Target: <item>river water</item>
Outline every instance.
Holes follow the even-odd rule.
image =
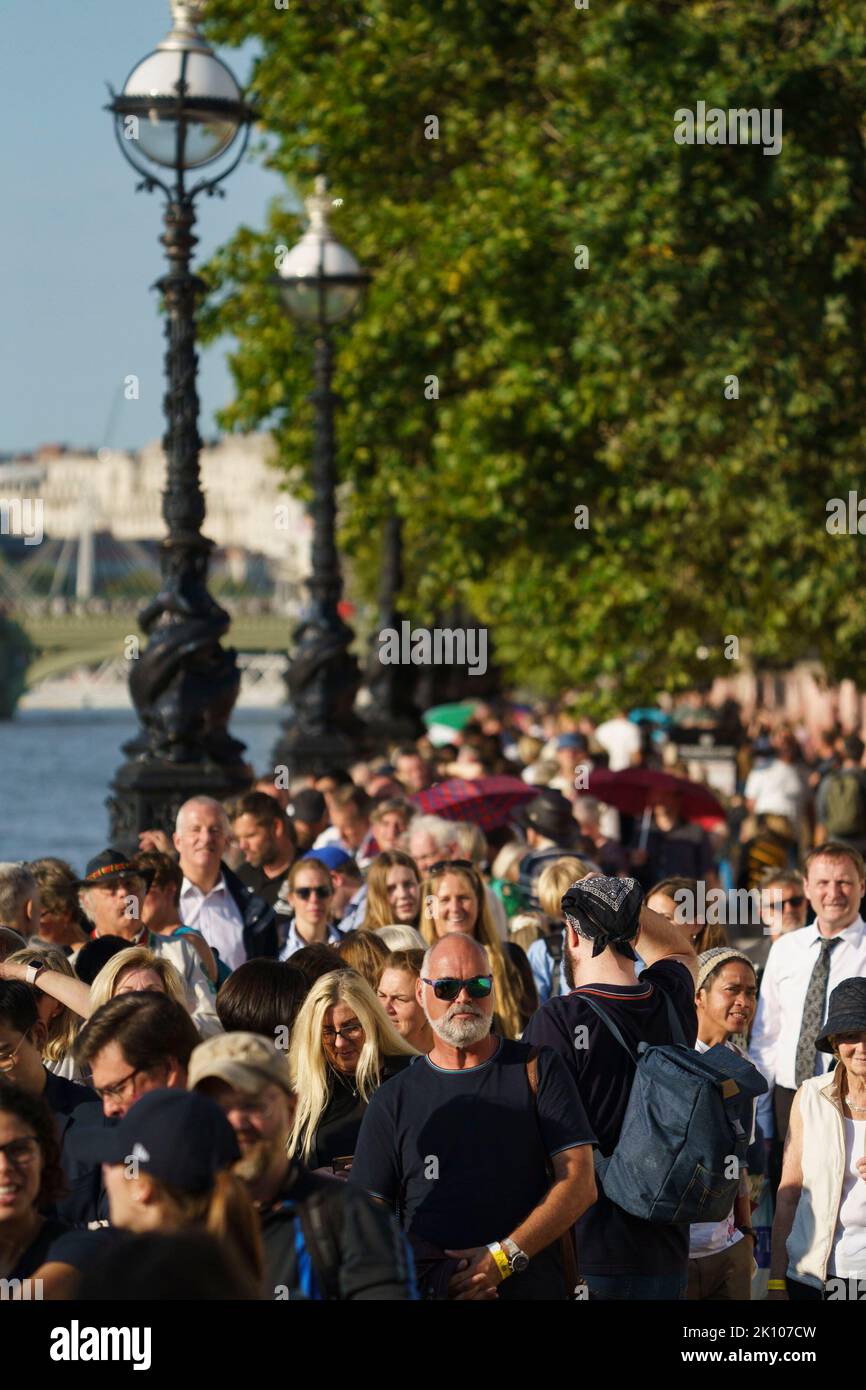
[[[19,710],[12,721],[0,721],[0,861],[29,860],[45,856],[60,856],[82,872],[86,861],[108,845],[108,813],[104,802],[114,773],[125,758],[120,748],[138,729],[134,715],[126,711]],[[232,734],[247,744],[247,758],[259,772],[268,767],[271,753],[280,731],[280,709],[236,710],[229,727]]]

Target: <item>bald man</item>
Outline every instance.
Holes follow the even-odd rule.
[[[491,964],[483,947],[462,933],[442,936],[426,953],[416,991],[434,1034],[434,1049],[375,1093],[364,1118],[349,1178],[399,1214],[415,1250],[422,1296],[461,1299],[563,1300],[575,1297],[574,1223],[596,1198],[592,1152],[594,1141],[575,1085],[561,1060],[546,1048],[536,1053],[537,1096],[533,1098],[528,1065],[534,1054],[532,1048],[491,1033],[496,998]],[[450,1264],[431,1256],[431,1247],[448,1252]]]

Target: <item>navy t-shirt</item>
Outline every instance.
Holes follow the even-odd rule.
[[[567,1149],[595,1142],[576,1088],[563,1063],[549,1050],[539,1052],[537,1116],[526,1072],[528,1046],[503,1038],[489,1061],[463,1071],[438,1068],[425,1056],[380,1087],[364,1115],[349,1181],[364,1188],[398,1211],[407,1232],[443,1250],[475,1247],[506,1238],[542,1200],[549,1186],[545,1159]],[[557,1243],[532,1258],[528,1271],[505,1281],[500,1296],[511,1298],[557,1299],[566,1296]]]
[[[552,1048],[564,1059],[577,1084],[585,1113],[598,1140],[599,1152],[606,1157],[612,1153],[620,1134],[636,1066],[581,995],[576,991],[549,1000],[529,1021],[523,1041]],[[578,1265],[583,1273],[602,1275],[670,1275],[687,1273],[689,1225],[669,1225],[637,1219],[608,1200],[599,1185],[597,1201],[577,1224]],[[694,983],[690,971],[678,961],[662,960],[643,971],[636,986],[590,985],[583,987],[611,1017],[635,1052],[640,1041],[660,1045],[672,1041],[663,992],[672,1000],[690,1048],[697,1037]]]

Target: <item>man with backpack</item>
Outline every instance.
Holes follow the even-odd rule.
[[[659,1046],[680,1040],[693,1050],[697,1033],[695,1002],[697,957],[683,928],[642,907],[642,891],[634,879],[589,877],[574,885],[561,900],[567,923],[563,967],[569,993],[549,1000],[530,1020],[522,1041],[558,1051],[577,1082],[579,1093],[603,1160],[615,1153],[637,1070],[637,1047],[642,1042]],[[646,1219],[631,1214],[608,1197],[601,1179],[596,1203],[588,1209],[576,1226],[578,1264],[592,1299],[678,1299],[684,1296],[688,1281],[689,1225]],[[633,944],[639,937],[645,969],[637,980]],[[599,1014],[613,1022],[630,1051],[615,1038]],[[673,1010],[682,1035],[675,1040],[669,1010]]]
[[[850,735],[842,740],[843,758],[841,768],[827,774],[819,785],[816,801],[816,827],[815,844],[819,845],[830,840],[856,850],[861,856],[866,855],[866,771],[862,766],[864,743],[857,735]]]

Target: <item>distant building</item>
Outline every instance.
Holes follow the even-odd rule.
[[[161,506],[167,468],[161,444],[154,442],[135,452],[101,449],[97,453],[77,452],[55,444],[43,446],[31,454],[0,461],[0,500],[39,498],[43,505],[43,525],[46,538],[65,540],[104,530],[120,541],[160,540],[166,535]],[[201,450],[201,480],[206,499],[205,535],[228,554],[229,565],[238,577],[243,573],[247,553],[267,556],[277,589],[293,588],[309,574],[312,525],[303,506],[282,489],[283,474],[270,464],[274,451],[271,436],[261,433],[244,436],[229,436]]]

